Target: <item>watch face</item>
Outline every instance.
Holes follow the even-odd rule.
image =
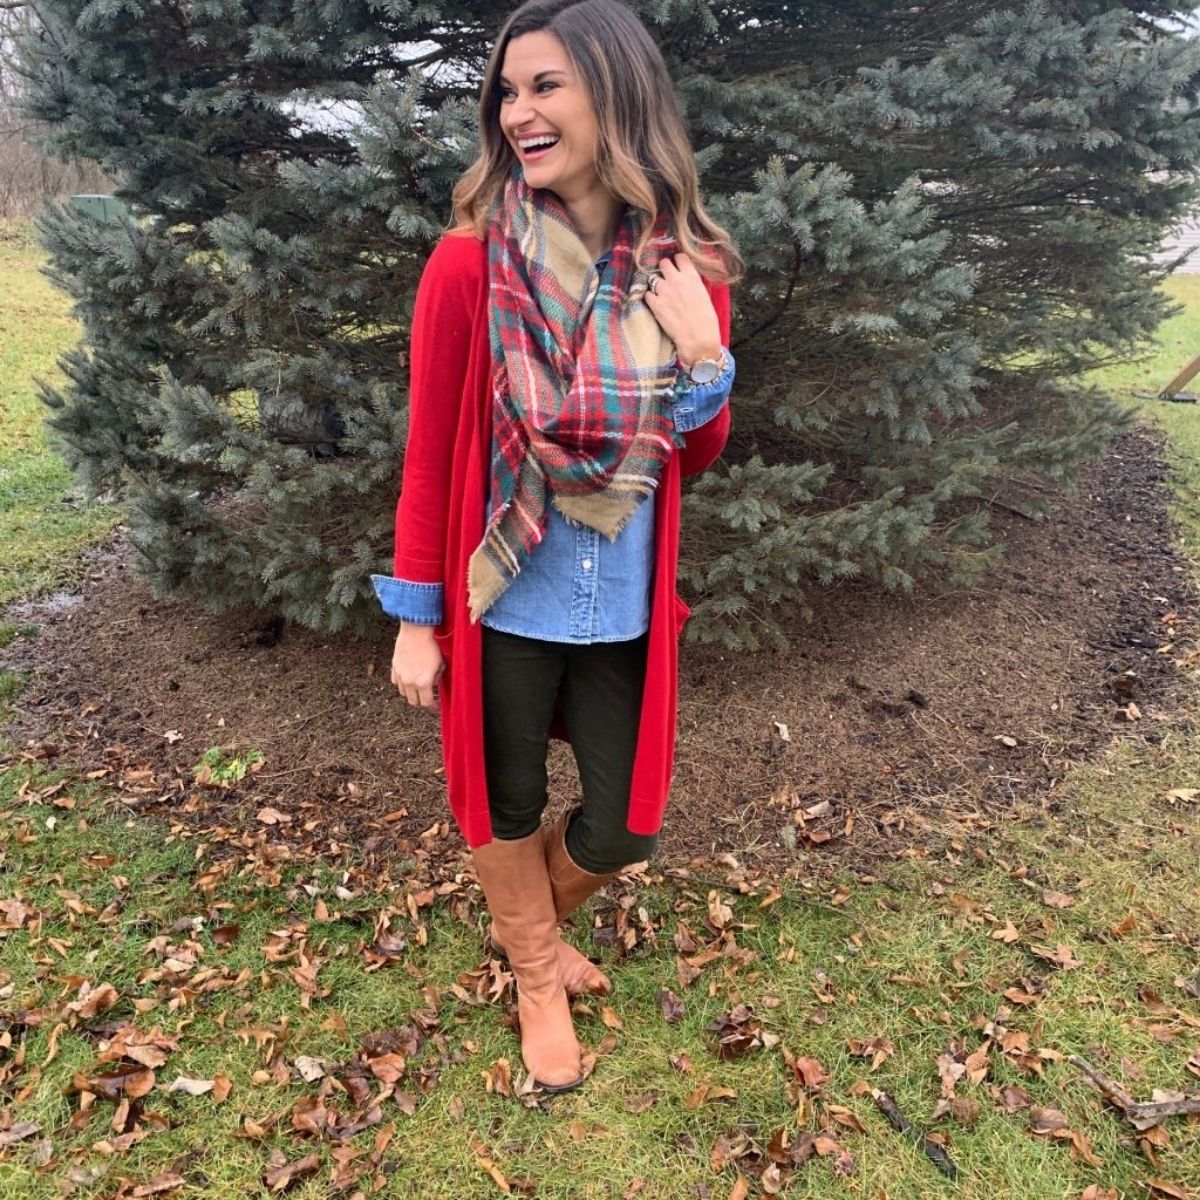
[[[706,384],[711,382],[719,376],[719,364],[715,363],[710,360],[704,360],[693,365],[689,373],[690,377],[695,384]]]

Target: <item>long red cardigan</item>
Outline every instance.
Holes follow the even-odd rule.
[[[427,261],[417,290],[410,346],[410,408],[401,493],[396,510],[394,575],[405,580],[444,584],[444,620],[433,634],[447,663],[439,685],[441,737],[450,809],[470,848],[492,840],[484,754],[481,624],[470,622],[467,601],[467,562],[484,535],[491,437],[487,243],[469,234],[444,234]],[[672,454],[662,472],[656,498],[655,560],[646,672],[627,820],[628,831],[649,836],[661,828],[672,777],[677,705],[678,638],[691,610],[675,592],[682,476],[703,472],[721,455],[729,436],[729,404],[715,418],[685,436],[686,446]],[[706,282],[719,322],[722,344],[729,345],[730,303],[728,286]],[[558,707],[550,734],[569,741],[569,735]]]

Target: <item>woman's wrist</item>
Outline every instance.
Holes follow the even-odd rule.
[[[699,359],[708,359],[719,362],[722,358],[723,348],[720,341],[696,347],[677,347],[676,359],[679,366],[685,370],[689,370]]]
[[[402,620],[400,622],[400,632],[407,632],[417,630],[422,630],[427,631],[430,638],[432,638],[437,626],[426,622],[417,622]]]

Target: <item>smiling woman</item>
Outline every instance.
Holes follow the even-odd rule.
[[[667,209],[679,249],[694,261],[703,275],[716,281],[735,284],[743,272],[740,257],[726,231],[708,216],[700,197],[693,152],[673,82],[650,34],[631,10],[616,2],[601,6],[586,0],[539,0],[516,9],[498,38],[481,83],[479,113],[481,153],[454,188],[454,217],[484,239],[489,212],[514,161],[520,164],[531,187],[551,189],[567,203],[586,247],[597,256],[612,244],[602,234],[615,232],[616,220],[598,230],[573,206],[582,196],[571,195],[580,184],[599,182],[606,192],[651,215]],[[538,135],[558,137],[557,145],[533,154],[522,144]],[[639,240],[637,258],[646,247]]]
[[[673,772],[679,635],[690,609],[675,592],[682,476],[707,469],[721,453],[730,430],[730,284],[740,276],[740,256],[700,203],[695,162],[673,87],[657,46],[637,17],[617,0],[530,0],[510,16],[489,58],[480,93],[480,155],[454,188],[455,229],[434,248],[418,289],[412,332],[409,429],[396,520],[395,577],[375,577],[384,609],[400,620],[391,678],[408,703],[439,709],[449,804],[469,847],[491,913],[493,946],[507,954],[517,984],[522,1056],[535,1082],[551,1092],[578,1087],[584,1077],[567,996],[611,991],[606,975],[558,935],[558,924],[609,879],[655,853]],[[569,740],[579,769],[583,803],[544,829],[549,737]]]

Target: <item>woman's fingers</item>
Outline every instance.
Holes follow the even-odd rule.
[[[409,705],[433,709],[438,708],[437,684],[443,670],[439,671],[429,686],[423,686],[413,683],[396,685]]]

